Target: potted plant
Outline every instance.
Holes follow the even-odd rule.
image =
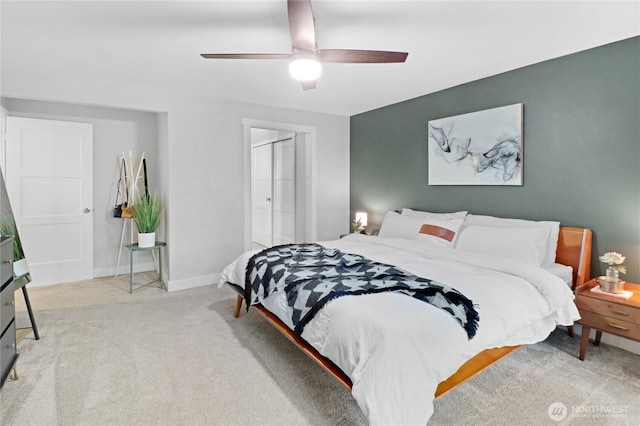
[[[359,217],[357,220],[353,220],[351,224],[352,232],[355,233],[360,233],[363,223],[362,225],[362,221]]]
[[[131,215],[138,229],[138,247],[153,247],[155,244],[155,232],[161,220],[164,208],[164,203],[159,195],[150,193],[148,194],[140,194],[135,197],[134,203],[130,208]]]
[[[623,264],[626,258],[619,253],[615,252],[608,252],[599,257],[600,262],[608,264],[605,277],[600,277],[600,287],[603,291],[611,293],[621,293],[623,290],[623,286],[624,282],[619,281],[619,272],[624,274],[628,271]]]

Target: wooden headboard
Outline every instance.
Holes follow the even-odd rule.
[[[556,256],[556,263],[567,265],[573,267],[573,281],[572,290],[576,286],[582,284],[590,279],[591,254],[592,240],[592,233],[590,229],[582,228],[564,227],[560,227]]]

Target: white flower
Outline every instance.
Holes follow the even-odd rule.
[[[627,271],[626,267],[622,265],[626,258],[619,253],[615,252],[608,252],[598,258],[600,261],[609,265],[609,269],[615,270],[621,273],[626,273]]]
[[[619,253],[615,252],[608,252],[601,256],[599,258],[600,261],[609,265],[620,265],[624,262],[626,258]]]

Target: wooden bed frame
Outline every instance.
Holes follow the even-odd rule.
[[[591,230],[583,228],[560,227],[556,258],[556,262],[573,267],[573,281],[572,290],[590,279],[591,250],[592,234]],[[438,398],[519,348],[521,346],[511,346],[484,350],[466,362],[451,376],[446,380],[440,383],[436,391],[435,397]],[[303,339],[299,337],[276,316],[261,305],[253,306],[273,325],[291,341],[346,387],[351,390],[352,382],[344,372],[331,361],[323,356]],[[243,296],[239,295],[237,299],[234,316],[238,318],[244,300]],[[573,338],[573,327],[569,326],[569,333]],[[231,286],[238,291],[238,286]]]

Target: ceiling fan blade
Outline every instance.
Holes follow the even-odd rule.
[[[325,63],[393,63],[404,62],[409,54],[406,52],[381,51],[369,50],[336,49],[322,49],[318,51],[318,61]]]
[[[303,90],[307,90],[314,89],[316,86],[316,80],[312,80],[308,81],[301,81],[301,83]]]
[[[226,54],[201,54],[202,58],[213,59],[290,59],[292,54],[244,54],[240,53],[236,54],[232,53],[228,53]]]
[[[287,4],[289,25],[292,44],[294,52],[300,51],[316,53],[316,47],[314,19],[310,0],[288,0]]]

